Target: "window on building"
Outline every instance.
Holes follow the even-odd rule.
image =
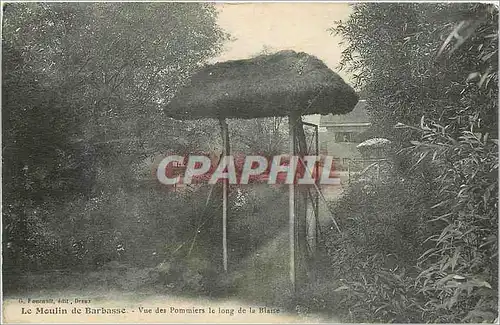
[[[320,147],[319,149],[321,153],[326,154],[328,150],[328,147],[327,142],[322,142],[320,143]]]
[[[339,132],[335,133],[335,141],[338,142],[354,142],[355,138],[355,136],[354,132]]]

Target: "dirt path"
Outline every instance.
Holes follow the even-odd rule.
[[[303,316],[290,314],[272,306],[250,304],[234,300],[212,300],[204,298],[187,298],[146,294],[138,294],[118,292],[88,292],[84,294],[80,292],[42,292],[21,297],[4,297],[3,318],[3,323],[329,323],[333,321],[314,316]],[[54,303],[38,303],[28,302],[28,298],[32,300],[37,299],[54,299]],[[114,309],[125,313],[115,314],[101,314],[103,308],[107,311]],[[82,314],[71,313],[75,309],[81,310]],[[81,300],[90,300],[90,302],[76,302],[75,298]],[[59,299],[67,299],[68,302],[58,302]],[[29,309],[33,314],[27,314]],[[99,310],[100,314],[93,314]],[[18,301],[22,298],[23,302]]]
[[[190,298],[144,293],[106,292],[102,290],[82,292],[74,291],[59,292],[53,291],[33,292],[29,295],[4,297],[3,323],[338,323],[340,320],[315,315],[293,314],[269,305],[244,302],[237,299],[219,300],[204,298]],[[238,297],[259,301],[283,302],[289,294],[288,262],[288,234],[285,230],[240,263],[238,270],[232,272],[232,280],[238,289]],[[342,193],[342,187],[331,187],[323,190],[326,200],[336,200]],[[320,202],[320,222],[323,227],[331,223],[331,218],[324,202]],[[54,303],[38,303],[28,302],[28,299],[53,299]],[[102,314],[103,308],[106,312],[113,309],[120,314]],[[81,314],[73,313],[74,308],[81,310]],[[78,302],[74,298],[91,302]],[[58,301],[65,298],[67,302]]]

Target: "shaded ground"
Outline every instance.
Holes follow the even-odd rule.
[[[286,226],[283,230],[266,243],[257,248],[254,253],[238,263],[237,267],[230,272],[229,281],[235,289],[236,295],[240,297],[244,297],[251,301],[257,301],[265,303],[274,303],[282,306],[286,306],[300,313],[308,313],[308,310],[302,310],[300,303],[293,300],[290,290],[289,267],[289,238],[288,229]],[[323,194],[326,200],[330,202],[339,198],[342,194],[347,183],[347,179],[346,175],[340,175],[343,186],[328,186],[322,189]],[[320,218],[319,221],[322,228],[333,227],[331,214],[326,205],[326,203],[320,200],[319,213]],[[322,316],[329,322],[341,322],[336,317],[331,315],[327,316]],[[310,283],[309,287],[304,290],[317,290],[317,284]],[[332,290],[337,287],[335,283],[329,283],[328,287],[332,286]]]
[[[230,298],[220,300],[203,297],[182,297],[165,290],[166,294],[153,293],[153,290],[146,291],[135,284],[141,277],[148,278],[147,270],[126,271],[118,287],[122,291],[115,291],[108,284],[116,280],[112,272],[105,278],[105,274],[97,272],[84,276],[81,286],[77,284],[78,280],[72,282],[57,275],[47,275],[41,278],[33,278],[25,281],[31,283],[43,282],[53,290],[46,291],[40,290],[43,286],[28,287],[23,293],[9,294],[4,297],[3,322],[30,323],[120,322],[131,323],[175,323],[186,322],[197,323],[201,322],[220,323],[331,323],[340,322],[336,317],[313,314],[301,309],[299,305],[295,305],[290,291],[289,268],[289,240],[287,228],[283,230],[255,249],[253,253],[234,265],[227,278],[219,284],[232,287]],[[116,315],[70,314],[73,307],[82,307],[85,313],[85,307],[96,308],[125,308],[128,313]],[[31,307],[35,313],[37,307],[59,307],[68,309],[68,314],[39,314],[22,314],[22,307],[27,308]],[[331,225],[331,216],[324,202],[320,202],[320,223],[323,228]],[[329,201],[334,200],[342,194],[342,187],[332,186],[323,189],[324,196]],[[56,305],[26,305],[27,298],[36,299],[55,298]],[[176,313],[175,308],[204,308],[205,314]],[[258,307],[279,310],[279,313],[259,313]],[[75,304],[74,298],[91,300],[91,304]],[[152,313],[145,314],[139,311],[139,307],[152,308]],[[69,299],[73,304],[59,304],[56,299]],[[229,311],[233,310],[235,314],[219,313],[219,308]],[[167,313],[155,313],[156,308],[164,308]],[[209,314],[208,307],[215,309],[217,313]],[[247,313],[237,313],[240,308],[246,309]],[[255,308],[256,313],[250,313],[249,307]],[[25,304],[19,302],[19,298],[25,299]],[[347,183],[347,179],[342,179],[343,183]],[[174,307],[174,313],[169,309]]]

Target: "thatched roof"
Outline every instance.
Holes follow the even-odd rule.
[[[177,93],[164,110],[168,116],[178,119],[223,118],[241,118],[245,119],[262,117],[281,116],[287,116],[292,111],[298,112],[302,115],[315,114],[344,114],[350,112],[358,101],[358,97],[354,90],[339,76],[328,68],[322,61],[313,56],[302,52],[298,53],[291,51],[283,51],[270,55],[262,55],[251,59],[228,61],[207,66],[193,75],[189,83]]]

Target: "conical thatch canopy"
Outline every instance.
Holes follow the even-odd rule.
[[[281,116],[287,116],[292,111],[298,112],[302,115],[313,114],[344,114],[350,112],[358,102],[358,97],[354,90],[344,82],[342,78],[332,71],[320,60],[315,57],[302,52],[298,53],[291,51],[283,51],[270,55],[262,55],[252,59],[238,60],[219,63],[207,66],[195,74],[188,85],[180,90],[170,102],[165,109],[167,115],[177,119],[219,118],[241,118],[245,119],[262,117]]]

